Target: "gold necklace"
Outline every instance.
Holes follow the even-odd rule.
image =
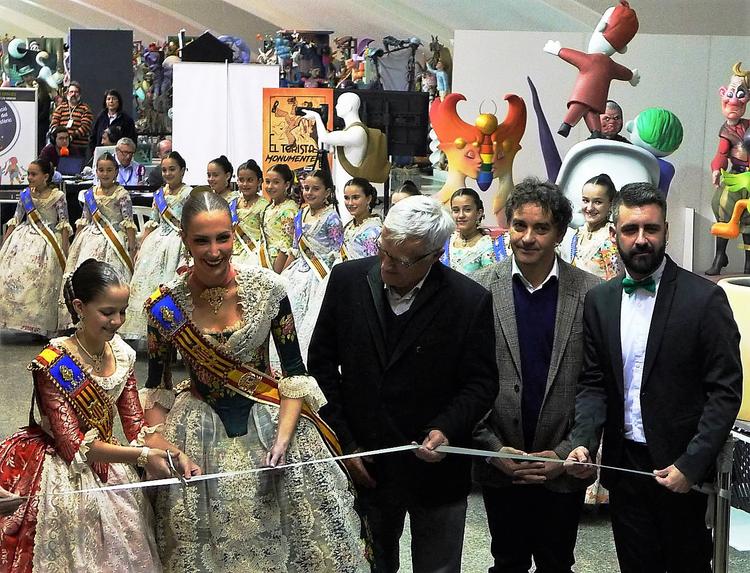
[[[470,238],[466,239],[459,233],[459,238],[461,242],[461,247],[465,248],[471,244],[474,240],[474,238],[478,235],[473,235]]]
[[[211,307],[214,315],[218,314],[220,308],[228,291],[228,288],[219,286],[220,287],[207,288],[199,295],[200,299],[205,300]]]
[[[106,342],[103,349],[101,353],[97,355],[90,353],[79,339],[77,332],[73,334],[73,335],[78,345],[85,354],[90,360],[93,364],[93,368],[96,373],[101,373],[103,366],[103,362],[109,342]]]

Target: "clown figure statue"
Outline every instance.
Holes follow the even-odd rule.
[[[626,0],[621,0],[620,4],[606,10],[591,36],[586,53],[567,48],[562,48],[560,42],[549,40],[544,47],[544,51],[557,56],[579,69],[579,74],[567,105],[568,110],[558,131],[563,137],[567,137],[571,129],[583,118],[593,138],[601,137],[601,127],[600,116],[605,110],[610,84],[613,79],[628,81],[634,86],[639,83],[640,77],[637,69],[631,70],[613,61],[610,56],[616,52],[625,53],[628,44],[638,30],[638,19]]]
[[[749,98],[750,72],[741,70],[741,62],[737,62],[732,69],[732,75],[727,86],[720,88],[719,93],[725,122],[719,130],[719,145],[715,156],[711,163],[712,179],[715,188],[712,200],[712,210],[718,224],[713,227],[721,228],[721,224],[732,223],[735,233],[718,233],[714,228],[711,232],[717,235],[715,256],[711,266],[704,274],[717,276],[728,263],[726,252],[729,236],[737,236],[741,231],[745,253],[744,274],[750,274],[750,214],[743,212],[750,194],[746,184],[728,185],[726,180],[722,182],[722,169],[731,174],[740,174],[748,171],[748,143],[746,138],[750,124],[750,120],[743,118]]]

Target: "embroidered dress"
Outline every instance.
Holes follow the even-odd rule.
[[[608,280],[619,274],[621,268],[616,245],[611,242],[608,223],[601,228],[593,232],[587,231],[585,225],[578,228],[571,240],[570,251],[571,264],[603,279]]]
[[[342,248],[342,254],[347,260],[351,260],[378,255],[377,242],[382,229],[382,220],[377,216],[370,216],[357,226],[354,219],[350,220],[344,227],[344,242]]]
[[[233,264],[238,265],[259,265],[257,250],[261,240],[261,218],[263,213],[269,203],[264,197],[259,196],[250,207],[244,207],[245,202],[243,197],[239,198],[237,206],[237,212],[239,219],[239,225],[247,236],[249,236],[254,244],[254,248],[249,244],[253,252],[249,253],[236,236],[233,252]]]
[[[578,228],[570,243],[570,252],[571,264],[605,280],[609,280],[619,274],[621,267],[616,245],[610,240],[609,224],[605,224],[602,228],[592,232],[587,231],[585,225]],[[596,481],[587,488],[585,496],[585,503],[589,505],[607,504],[609,499],[608,490],[601,485],[598,472]],[[601,463],[601,447],[596,458],[597,463]]]
[[[40,415],[40,426],[23,428],[0,445],[0,485],[22,496],[38,494],[10,515],[0,518],[0,570],[18,573],[38,572],[77,573],[84,571],[97,573],[128,572],[152,573],[161,571],[153,531],[153,517],[150,505],[139,490],[65,495],[65,492],[140,481],[135,468],[123,463],[87,463],[87,455],[93,440],[102,438],[97,429],[89,428],[60,389],[44,374],[40,360],[44,352],[31,364]],[[105,409],[109,416],[119,415],[126,438],[134,445],[142,445],[146,435],[156,429],[145,426],[134,374],[135,352],[115,334],[111,346],[116,364],[114,374],[106,377],[89,375],[105,394],[110,406]],[[52,339],[51,348],[62,349],[62,339]]]
[[[0,328],[19,330],[49,336],[57,332],[58,324],[58,298],[61,288],[63,269],[53,247],[37,231],[28,219],[23,204],[19,201],[13,218],[7,224],[16,227],[0,249]],[[62,248],[62,230],[67,229],[72,234],[68,219],[66,198],[64,192],[54,188],[48,198],[41,200],[32,197],[35,210],[53,233],[58,243]]]
[[[183,490],[178,486],[158,489],[155,502],[157,540],[164,568],[167,572],[310,573],[365,572],[370,570],[364,558],[364,546],[359,538],[360,526],[345,474],[336,463],[324,463],[203,482]],[[149,334],[149,379],[141,395],[146,409],[157,403],[170,410],[162,433],[196,462],[205,473],[240,471],[260,468],[274,442],[280,409],[272,403],[254,401],[234,391],[205,368],[193,369],[181,350],[192,378],[176,396],[172,390],[169,358],[175,347],[156,328],[152,316]],[[207,342],[237,362],[268,374],[268,337],[272,331],[286,375],[278,383],[281,395],[302,399],[315,411],[326,402],[314,378],[307,376],[300,358],[293,321],[282,280],[272,272],[255,266],[237,269],[236,279],[242,315],[240,323],[224,332],[202,332]],[[287,463],[331,456],[312,420],[301,416],[286,453]],[[186,274],[169,284],[170,294],[189,319],[194,310]]]
[[[146,339],[147,322],[142,305],[159,285],[168,283],[176,276],[177,270],[183,263],[182,239],[179,234],[179,222],[184,204],[191,192],[191,187],[184,185],[175,192],[168,191],[169,187],[164,187],[164,196],[169,210],[174,218],[173,223],[161,215],[156,203],[154,202],[150,219],[144,227],[152,230],[141,244],[130,284],[130,298],[125,322],[119,332],[124,339]]]
[[[295,233],[292,253],[296,258],[282,273],[288,284],[288,294],[297,328],[300,350],[304,361],[307,361],[307,352],[328,282],[328,274],[335,263],[340,260],[340,252],[343,241],[343,227],[340,217],[333,206],[327,206],[315,220],[310,221],[309,208],[304,208],[295,220]],[[304,252],[300,246],[300,242],[304,242],[308,248]],[[311,269],[310,263],[317,267]]]
[[[88,205],[84,203],[82,218],[76,221],[76,235],[70,247],[65,274],[74,272],[82,262],[90,258],[110,263],[125,281],[129,281],[131,277],[131,272],[122,260],[108,238],[100,230],[93,220]],[[123,247],[127,250],[127,243],[124,230],[129,228],[134,230],[132,202],[129,193],[124,187],[118,185],[112,190],[103,193],[100,187],[96,187],[94,194],[99,210],[112,226]],[[59,318],[58,327],[63,330],[71,327],[70,317],[65,305],[61,288],[58,301]]]
[[[460,233],[456,232],[451,237],[447,243],[447,247],[442,258],[444,264],[448,261],[451,268],[465,275],[495,263],[495,255],[492,238],[488,235],[482,235],[477,242],[469,246],[460,246],[463,241],[460,237]]]
[[[288,199],[277,205],[272,202],[264,209],[261,222],[263,237],[265,244],[265,249],[268,256],[269,264],[272,265],[280,251],[287,254],[291,253],[294,234],[294,218],[299,209],[296,203],[292,199]]]

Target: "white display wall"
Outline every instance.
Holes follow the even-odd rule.
[[[710,205],[713,191],[709,165],[716,151],[718,130],[724,120],[717,90],[728,81],[734,62],[743,61],[745,68],[750,67],[750,50],[742,37],[688,36],[637,34],[625,54],[613,56],[616,61],[630,68],[638,68],[642,80],[636,88],[625,82],[613,81],[609,96],[621,104],[626,122],[646,107],[661,107],[671,110],[680,118],[685,132],[682,146],[668,160],[676,166],[676,172],[668,199],[668,217],[670,224],[669,254],[680,264],[685,258],[684,232],[690,229],[685,220],[685,207],[695,208],[693,260],[695,272],[701,272],[709,266],[713,257],[714,241],[709,232],[713,217]],[[542,52],[547,39],[558,39],[563,46],[585,51],[589,34],[568,33],[479,31],[459,30],[455,33],[453,91],[464,94],[468,101],[458,104],[458,112],[465,121],[473,124],[482,100],[495,100],[498,106],[497,116],[501,121],[506,111],[503,95],[513,92],[526,100],[528,115],[526,132],[521,142],[522,149],[515,158],[514,181],[529,175],[547,178],[540,150],[536,118],[526,77],[530,76],[536,85],[543,108],[562,156],[575,143],[589,136],[582,120],[567,139],[555,135],[566,110],[566,103],[578,71],[559,58]],[[727,250],[731,263],[724,272],[741,272],[744,256],[734,241]],[[487,193],[494,194],[494,186]]]
[[[240,64],[183,62],[174,65],[173,98],[173,148],[185,158],[188,168],[184,181],[191,185],[206,185],[206,165],[211,159],[225,154],[236,168],[250,158],[262,164],[262,98],[263,88],[279,87],[279,67],[275,66]]]
[[[25,173],[29,163],[37,157],[37,117],[36,90],[32,88],[21,88],[9,87],[0,89],[0,184],[15,184],[26,183]],[[12,176],[14,171],[20,175],[21,181]],[[13,169],[14,163],[18,168],[18,172]]]

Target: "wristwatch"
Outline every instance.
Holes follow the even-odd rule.
[[[137,459],[136,464],[138,467],[145,468],[148,462],[148,456],[151,449],[147,446],[143,446],[140,454]]]

